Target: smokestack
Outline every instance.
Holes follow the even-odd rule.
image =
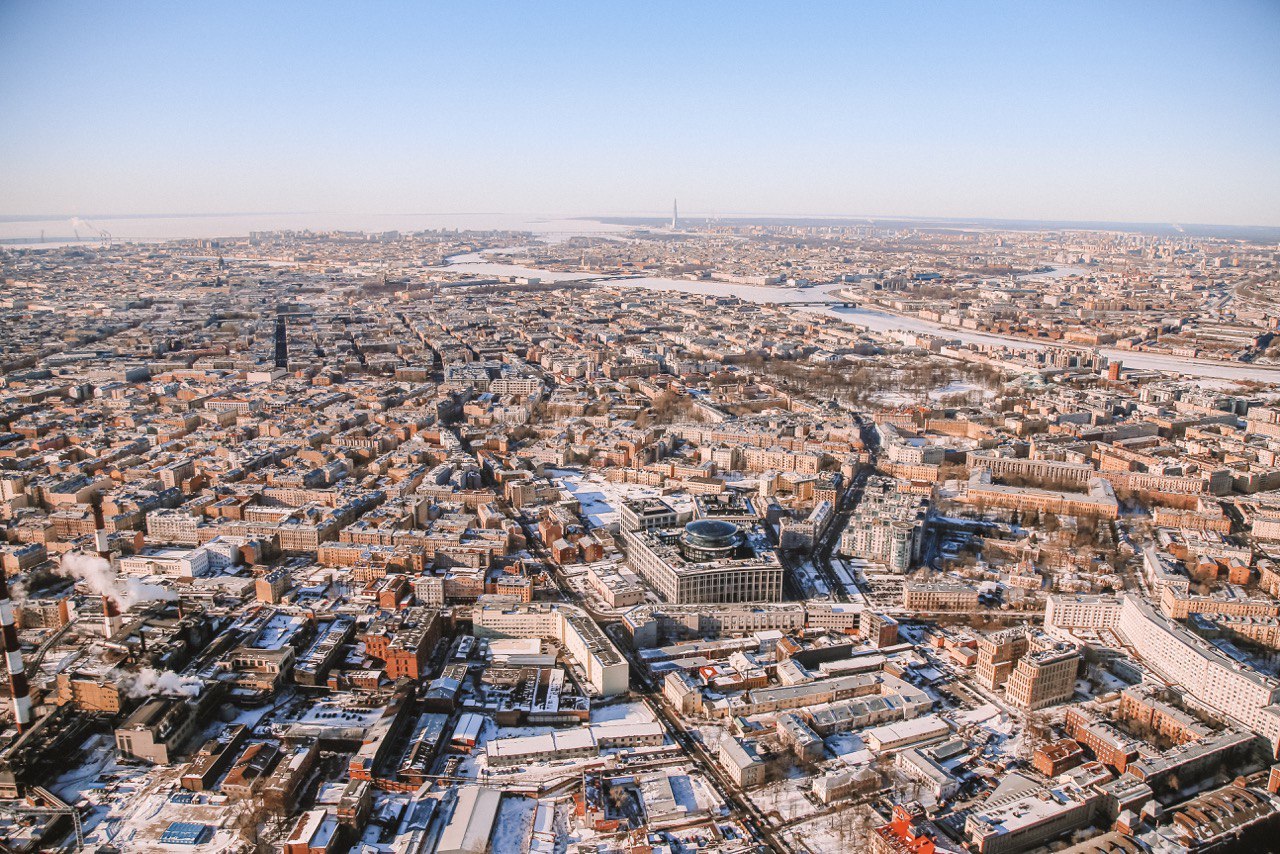
[[[3,635],[3,644],[10,681],[15,723],[20,733],[31,723],[32,717],[31,699],[15,623],[13,609],[8,589],[6,576],[0,570],[0,629]]]
[[[99,556],[109,559],[110,553],[109,535],[105,528],[105,519],[102,504],[102,497],[100,493],[95,493],[90,501],[94,518],[94,547]]]
[[[111,597],[103,594],[102,599],[104,614],[104,627],[105,637],[109,639],[119,633],[123,626],[123,620],[118,603]]]

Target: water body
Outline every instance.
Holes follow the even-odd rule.
[[[1074,266],[1061,266],[1055,267],[1050,271],[1029,273],[1020,275],[1016,278],[1024,280],[1049,280],[1069,277],[1070,276],[1086,276],[1093,272],[1090,268]]]
[[[979,346],[1003,346],[1027,350],[1044,349],[1050,344],[1012,337],[949,327],[916,317],[902,316],[874,309],[833,306],[796,306],[794,311],[823,315],[880,333],[900,331],[935,335]],[[1103,354],[1130,367],[1208,379],[1280,383],[1280,368],[1208,361],[1100,347]],[[618,285],[713,296],[730,296],[757,303],[786,303],[800,300],[809,301],[831,295],[844,286],[837,284],[817,286],[800,290],[698,280],[643,277],[619,279]],[[488,276],[510,275],[538,277],[546,281],[564,281],[599,278],[598,274],[554,272],[488,261],[479,253],[451,257],[448,269]],[[1058,275],[1072,275],[1082,268],[1059,268]]]

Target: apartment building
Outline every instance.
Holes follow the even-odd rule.
[[[843,555],[859,558],[884,565],[889,571],[904,574],[918,562],[929,511],[928,498],[908,492],[899,491],[897,480],[873,476],[867,482],[863,495],[840,537],[839,552]]]
[[[1041,630],[1017,627],[994,632],[979,638],[976,668],[978,681],[985,687],[994,690],[1004,686],[1009,703],[1025,709],[1035,710],[1066,701],[1073,695],[1076,676],[1080,660],[1079,652],[1070,645],[1058,642]]]
[[[627,691],[629,687],[629,668],[625,659],[609,639],[586,613],[574,606],[562,603],[513,605],[505,603],[489,603],[482,600],[473,611],[473,623],[478,636],[525,638],[541,637],[556,640],[574,660],[585,679],[599,694],[607,696]]]
[[[1038,710],[1070,700],[1074,694],[1076,678],[1081,659],[1077,650],[1064,644],[1056,644],[1051,647],[1030,652],[1020,659],[1010,675],[1006,688],[1006,697],[1012,705],[1029,710]]]
[[[975,586],[950,582],[924,582],[909,580],[903,586],[903,606],[907,611],[922,612],[964,612],[977,610],[979,603],[979,593]]]

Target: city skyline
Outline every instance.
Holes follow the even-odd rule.
[[[627,854],[658,838],[671,854],[791,854],[842,849],[861,852],[1262,851],[1280,822],[1280,254],[1272,241],[1180,231],[905,227],[899,222],[706,221],[605,222],[612,231],[266,229],[235,236],[137,240],[88,221],[74,241],[5,241],[0,254],[0,609],[9,693],[0,707],[0,796],[0,840],[8,849],[169,851],[179,843],[232,853]]]
[[[0,754],[0,851],[270,854],[1218,854],[1280,851],[1280,54],[1280,2],[899,2],[490,3],[0,0]]]
[[[0,105],[10,119],[0,131],[0,215],[182,214],[223,211],[387,214],[402,211],[660,215],[673,195],[689,215],[938,217],[1280,226],[1280,170],[1276,166],[1280,65],[1272,50],[1280,11],[1265,3],[1072,7],[1004,3],[961,8],[817,6],[782,13],[765,7],[665,7],[647,12],[586,7],[457,9],[389,4],[357,13],[338,6],[224,6],[217,17],[177,6],[10,5],[0,12]]]

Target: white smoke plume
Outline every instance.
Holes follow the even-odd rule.
[[[15,601],[22,600],[27,598],[27,590],[25,582],[21,579],[17,577],[10,577],[6,579],[6,585],[9,591],[11,599]]]
[[[70,219],[70,224],[75,231],[87,231],[96,236],[102,236],[102,230],[80,217],[76,216]]]
[[[121,579],[109,561],[96,555],[73,551],[65,554],[61,560],[60,573],[87,583],[95,593],[109,597],[119,605],[123,612],[136,604],[149,601],[170,601],[180,598],[173,591],[158,585],[145,583],[133,578]]]
[[[198,678],[182,676],[172,671],[143,668],[127,684],[127,695],[134,698],[146,698],[167,695],[177,695],[189,697],[197,697],[203,689],[203,683]]]

